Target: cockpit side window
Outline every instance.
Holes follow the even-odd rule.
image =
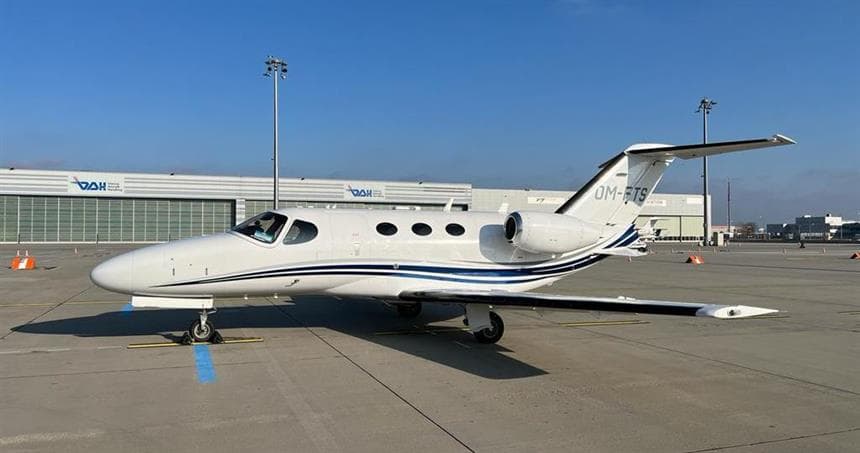
[[[308,242],[314,239],[318,233],[318,229],[314,224],[300,220],[295,220],[285,235],[283,242],[285,244],[298,244]]]
[[[287,221],[287,217],[273,212],[265,212],[247,220],[232,228],[233,231],[264,243],[273,243],[277,238]]]

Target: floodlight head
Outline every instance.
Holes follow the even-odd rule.
[[[710,99],[704,96],[700,101],[698,108],[697,107],[696,113],[704,112],[705,115],[709,114],[713,106],[717,104],[717,102]]]

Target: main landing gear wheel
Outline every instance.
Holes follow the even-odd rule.
[[[414,318],[418,316],[421,312],[422,308],[422,304],[420,303],[398,304],[396,306],[398,316],[405,318]]]
[[[502,318],[494,312],[490,312],[489,315],[492,326],[473,333],[475,338],[478,343],[489,344],[493,344],[497,342],[502,338],[504,331],[504,324]]]

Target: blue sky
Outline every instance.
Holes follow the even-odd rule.
[[[396,2],[36,1],[0,0],[0,166],[47,168],[261,175],[270,174],[271,122],[271,81],[262,77],[266,54],[282,55],[289,61],[289,79],[281,85],[282,173],[287,176],[360,178],[470,182],[479,187],[579,188],[608,156],[634,142],[694,143],[701,139],[700,119],[694,112],[698,99],[706,95],[719,101],[711,117],[712,141],[760,137],[780,132],[797,139],[798,146],[717,157],[711,165],[715,223],[724,223],[726,178],[733,179],[733,219],[778,222],[806,213],[830,212],[860,218],[860,147],[856,138],[860,127],[860,1],[678,1],[648,2],[615,0]],[[698,192],[700,162],[679,162],[667,173],[659,192]]]

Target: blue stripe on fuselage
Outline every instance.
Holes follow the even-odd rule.
[[[185,286],[189,285],[237,281],[264,278],[283,277],[297,275],[322,275],[328,272],[343,275],[370,275],[369,272],[374,272],[378,275],[394,275],[411,276],[415,278],[434,278],[438,280],[477,283],[514,283],[531,282],[564,274],[603,259],[602,255],[589,254],[561,262],[549,263],[528,267],[510,268],[471,268],[410,264],[343,264],[303,266],[257,271],[229,276],[214,277],[206,279],[161,285],[158,287]],[[632,225],[603,249],[626,246],[636,241],[639,236]],[[516,280],[481,280],[469,277],[493,278],[498,277],[520,277]],[[423,272],[442,275],[436,276],[427,276],[413,272]]]
[[[532,276],[532,278],[506,279],[496,279],[490,280],[475,278],[470,278],[449,273],[438,273],[431,275],[407,271],[390,269],[367,269],[355,267],[342,266],[309,270],[298,270],[292,269],[261,275],[236,276],[228,279],[220,279],[216,281],[187,282],[174,284],[162,285],[164,287],[239,281],[267,278],[278,278],[287,277],[310,276],[356,275],[371,276],[377,276],[424,279],[453,282],[487,284],[507,284],[528,283],[561,276],[569,272],[587,267],[605,258],[605,255],[592,255],[568,267],[556,270],[552,273]],[[427,272],[422,269],[417,272]]]

